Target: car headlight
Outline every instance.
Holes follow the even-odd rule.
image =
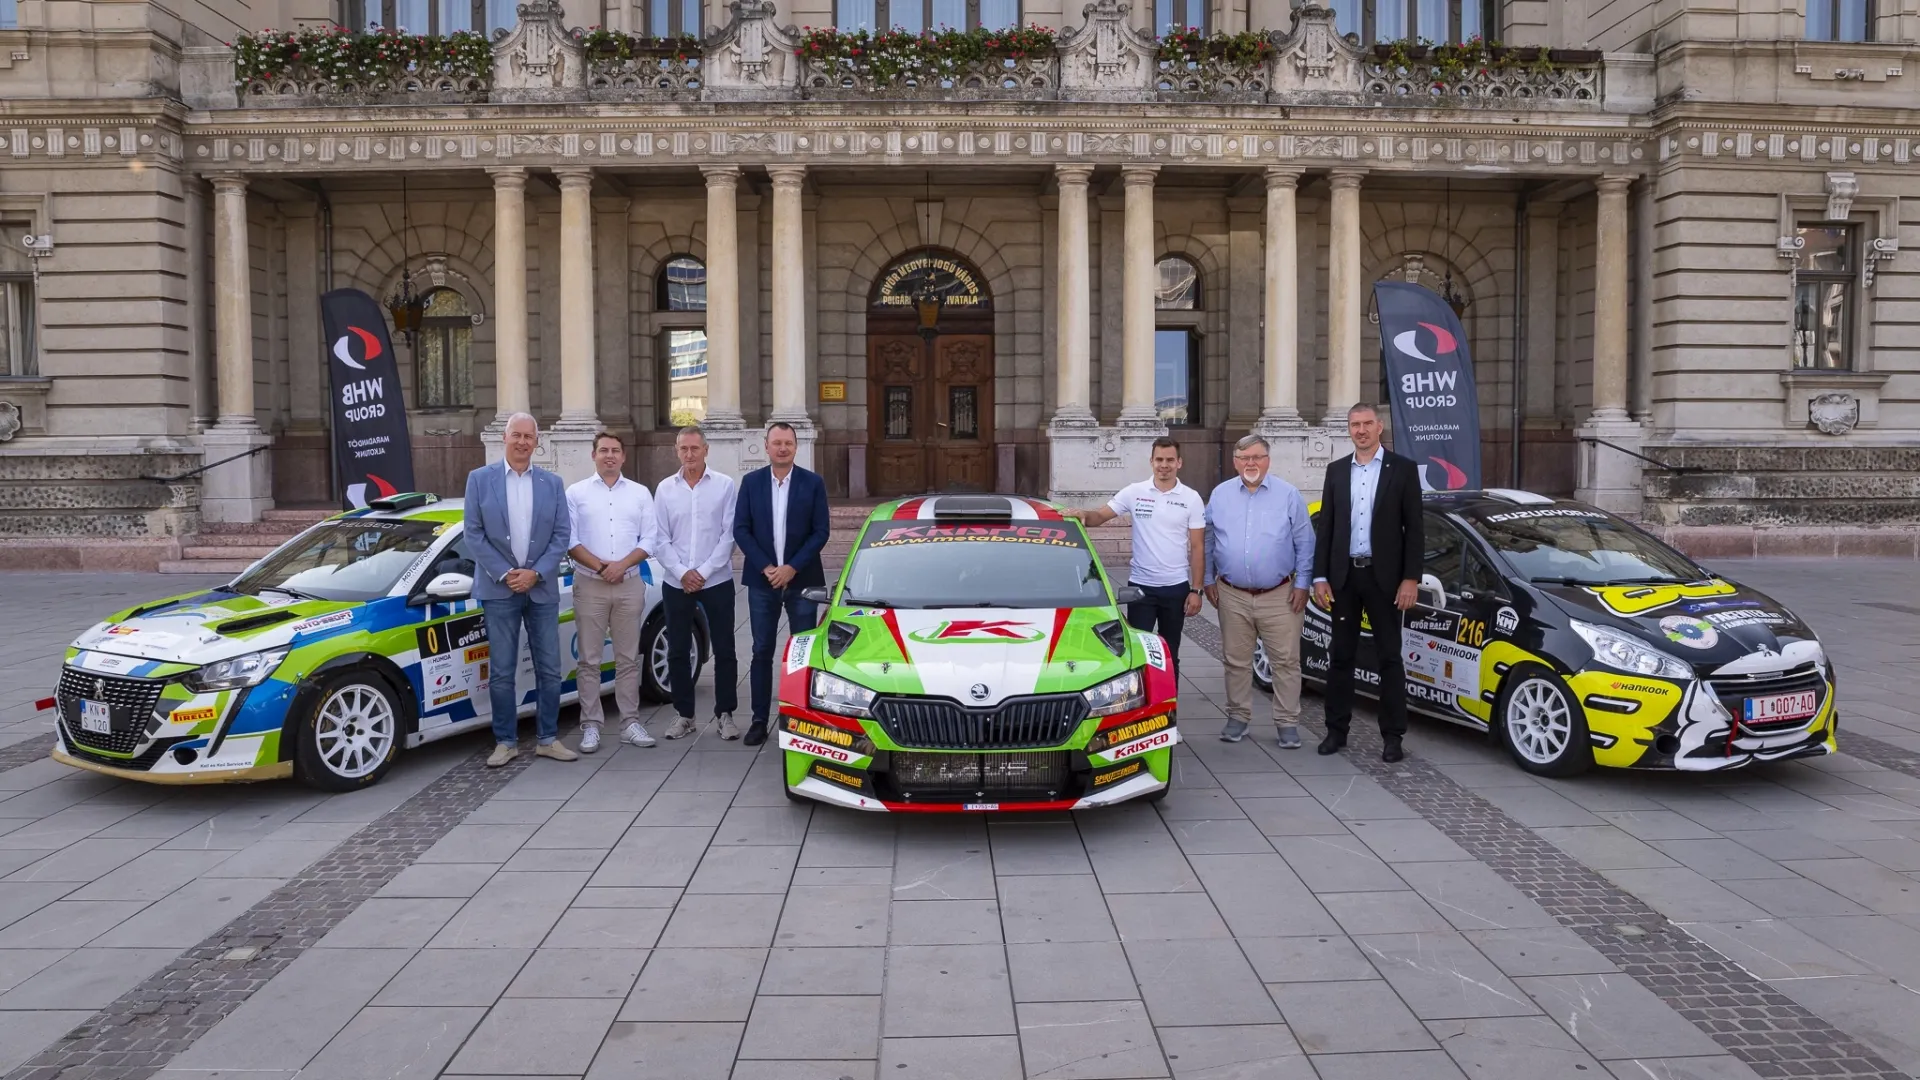
[[[186,675],[182,680],[188,689],[198,692],[207,692],[240,689],[256,685],[268,677],[288,655],[288,650],[282,649],[248,654],[208,664]]]
[[[1629,673],[1684,681],[1692,679],[1694,674],[1691,666],[1631,636],[1618,631],[1574,620],[1570,622],[1571,627],[1593,650],[1596,662],[1613,669]]]
[[[1125,712],[1142,707],[1145,703],[1143,683],[1140,672],[1136,669],[1097,685],[1085,691],[1084,695],[1088,703],[1090,716],[1106,716]]]
[[[875,691],[824,671],[816,670],[812,676],[809,698],[810,707],[827,712],[852,716],[865,716],[876,697]]]

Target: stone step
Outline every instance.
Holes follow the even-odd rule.
[[[252,522],[201,522],[200,535],[237,535],[270,536],[284,538],[294,536],[314,522],[292,522],[281,520],[263,520]]]
[[[199,547],[240,548],[271,548],[276,547],[298,534],[291,532],[210,532],[203,531],[186,539],[183,543]]]
[[[158,563],[157,569],[160,574],[197,574],[201,575],[218,574],[231,576],[242,572],[252,565],[253,559],[222,559],[194,558],[196,559],[163,560]]]
[[[272,553],[278,545],[197,545],[183,546],[181,552],[183,560],[207,560],[225,562],[244,560],[249,563]]]
[[[338,508],[299,508],[276,508],[263,511],[262,520],[268,522],[295,523],[303,528],[339,512]]]

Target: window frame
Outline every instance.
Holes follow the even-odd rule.
[[[704,36],[704,21],[706,3],[694,3],[695,26],[689,28],[684,25],[687,4],[687,0],[647,0],[641,10],[642,24],[646,33],[655,37]],[[655,16],[661,12],[665,12],[665,26],[655,27]]]
[[[411,358],[414,366],[415,400],[420,410],[449,411],[471,410],[474,406],[473,395],[473,313],[469,310],[462,314],[437,316],[422,316]],[[448,401],[429,401],[426,391],[426,365],[422,358],[427,352],[417,343],[430,334],[437,334],[441,340],[440,358],[444,368],[441,372],[441,385],[447,388]],[[467,374],[467,400],[461,402],[454,393],[456,364],[455,334],[461,330],[467,331],[467,343],[463,359]],[[445,285],[430,290],[421,298],[423,312],[434,294],[446,291],[458,298],[463,308],[471,309],[468,297],[459,290]]]
[[[896,24],[892,16],[892,9],[896,0],[872,0],[874,14],[872,32],[879,32],[893,28]],[[921,32],[932,32],[942,28],[934,22],[934,0],[897,0],[903,5],[916,2],[922,7]],[[966,13],[966,26],[951,29],[973,30],[982,28],[981,19],[982,0],[964,0]],[[1005,26],[989,27],[994,30],[1011,29],[1024,25],[1024,0],[1014,0],[1015,9],[1012,21]],[[857,28],[844,17],[841,0],[835,0],[834,9],[835,23],[844,31],[851,32]],[[1202,0],[1186,0],[1197,3]]]
[[[1358,33],[1363,45],[1384,44],[1401,40],[1420,41],[1427,40],[1438,44],[1463,43],[1477,37],[1487,41],[1499,40],[1498,29],[1502,12],[1502,0],[1480,0],[1480,10],[1477,25],[1467,26],[1463,11],[1464,0],[1447,0],[1447,33],[1440,36],[1422,33],[1418,25],[1418,0],[1348,0],[1359,7],[1361,27]],[[1378,10],[1380,4],[1403,5],[1406,9],[1406,24],[1414,30],[1405,38],[1380,39],[1377,32]]]
[[[341,0],[342,17],[340,24],[349,30],[364,31],[376,26],[398,28],[400,0]],[[471,31],[488,37],[497,28],[490,21],[492,3],[488,0],[468,0]],[[443,4],[455,0],[425,0],[429,25],[425,28],[407,28],[410,34],[446,36],[454,31],[440,27]],[[380,10],[381,20],[377,25],[370,20],[368,9],[377,4]],[[506,24],[503,28],[511,30],[512,24]]]
[[[1211,34],[1211,4],[1206,0],[1154,0],[1152,9],[1154,18],[1153,35],[1157,37],[1167,36],[1170,31],[1183,31],[1192,28],[1203,34]],[[1163,4],[1168,10],[1168,17],[1164,20],[1160,17]],[[1197,6],[1199,14],[1198,20],[1191,17]]]
[[[1793,319],[1790,357],[1792,370],[1797,373],[1853,373],[1859,370],[1862,292],[1860,288],[1860,272],[1862,225],[1856,221],[1796,220],[1794,225],[1796,237],[1801,229],[1840,228],[1847,232],[1846,264],[1840,270],[1810,270],[1797,265],[1794,274]],[[1802,363],[1805,356],[1826,356],[1827,329],[1816,320],[1811,343],[1802,341],[1800,293],[1809,286],[1841,286],[1844,298],[1841,307],[1844,323],[1842,330],[1841,367]]]
[[[701,265],[704,276],[708,270],[704,259],[690,252],[675,252],[662,259],[654,274],[653,292],[654,308],[651,339],[654,351],[655,424],[658,430],[674,430],[683,425],[674,422],[672,411],[672,352],[670,342],[672,333],[697,330],[704,334],[707,328],[707,312],[704,285],[700,307],[671,308],[669,269],[676,262],[690,260]]]
[[[1816,17],[1812,3],[1808,3],[1803,32],[1804,40],[1837,43],[1863,43],[1876,41],[1877,0],[1828,0],[1827,25],[1824,29],[1824,36],[1814,36],[1813,31]],[[1841,36],[1845,9],[1851,2],[1860,4],[1861,14],[1862,36],[1856,39]]]
[[[1170,428],[1190,429],[1204,427],[1204,384],[1202,380],[1202,348],[1203,336],[1196,321],[1180,320],[1171,324],[1157,323],[1155,329],[1156,340],[1160,333],[1184,333],[1187,339],[1187,418],[1181,421],[1160,420]],[[1158,394],[1156,390],[1155,397],[1155,410],[1158,415]]]

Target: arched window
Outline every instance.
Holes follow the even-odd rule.
[[[427,294],[415,358],[418,389],[417,399],[420,408],[447,408],[470,407],[473,403],[471,357],[473,322],[465,296],[453,289],[442,287]]]
[[[1021,25],[1020,0],[835,0],[836,27],[847,32],[863,29],[873,31],[896,28],[913,33],[943,29],[1006,29]]]
[[[1155,374],[1155,403],[1162,422],[1171,426],[1197,426],[1200,422],[1200,341],[1197,317],[1203,305],[1198,265],[1183,256],[1167,255],[1157,262],[1155,305],[1157,317],[1154,354]]]
[[[706,271],[703,262],[691,256],[676,256],[664,263],[656,280],[657,337],[656,342],[658,423],[670,429],[700,422],[706,416],[707,394],[707,342],[704,324],[706,306]]]
[[[1363,42],[1378,43],[1427,41],[1445,43],[1464,42],[1476,37],[1492,40],[1499,36],[1495,31],[1497,0],[1331,0],[1338,30],[1343,34],[1358,34]]]

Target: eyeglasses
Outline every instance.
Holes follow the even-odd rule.
[[[1234,454],[1234,460],[1238,463],[1252,463],[1270,460],[1270,455],[1266,454],[1252,455]]]

